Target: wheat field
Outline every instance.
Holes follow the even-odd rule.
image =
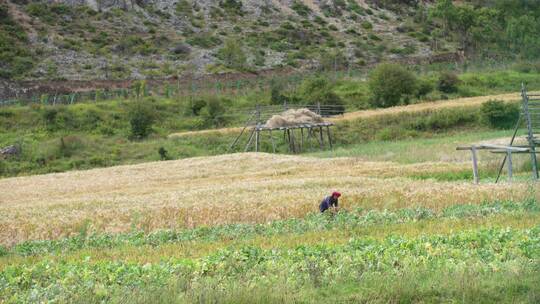
[[[406,207],[421,206],[439,210],[449,205],[460,203],[477,203],[502,199],[521,199],[530,194],[530,185],[524,182],[474,185],[469,182],[444,182],[406,178],[413,174],[429,172],[449,172],[466,170],[471,165],[467,162],[433,162],[402,165],[392,162],[372,162],[357,158],[336,158],[330,159],[257,153],[236,154],[133,165],[64,173],[1,179],[0,188],[5,189],[0,194],[0,243],[8,246],[27,240],[59,238],[76,234],[81,231],[117,233],[137,229],[148,231],[167,228],[189,228],[202,225],[216,225],[228,223],[261,223],[283,218],[300,217],[317,210],[319,199],[336,189],[344,194],[340,202],[344,208],[396,209]]]

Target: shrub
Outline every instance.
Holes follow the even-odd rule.
[[[403,67],[397,64],[382,64],[377,66],[377,67],[369,77],[368,84],[372,96],[370,102],[373,107],[388,107],[397,105],[401,102],[407,103],[408,99],[407,98],[416,91],[417,83],[416,77],[409,71]]]
[[[148,136],[152,130],[152,126],[154,122],[155,118],[155,113],[154,109],[150,106],[141,102],[136,102],[129,111],[130,133],[130,138],[135,139],[142,139]]]
[[[193,100],[194,99],[190,100],[189,109],[189,114],[197,116],[200,114],[202,109],[206,106],[206,101],[203,99],[197,99]]]
[[[239,0],[223,0],[219,2],[219,6],[223,9],[230,14],[243,16],[242,15],[244,14],[243,9],[243,5],[241,1]]]
[[[428,80],[419,80],[417,85],[417,89],[416,94],[417,98],[419,98],[425,96],[434,90],[434,85]]]
[[[363,21],[361,24],[361,25],[364,29],[368,30],[373,28],[373,25],[368,21]]]
[[[445,72],[440,74],[438,82],[438,88],[441,92],[448,93],[453,93],[457,92],[460,81],[457,75],[453,73],[449,72]]]
[[[221,59],[226,67],[238,70],[244,70],[246,67],[247,59],[240,42],[235,40],[230,39],[225,42],[223,47],[218,52],[218,58]]]
[[[54,127],[56,119],[57,113],[58,115],[58,110],[55,108],[48,108],[43,111],[42,116],[44,122],[47,129],[51,129]]]
[[[209,97],[206,102],[206,106],[201,110],[201,114],[205,121],[208,126],[219,127],[224,125],[226,121],[225,117],[223,115],[225,111],[222,100],[216,97]]]
[[[193,13],[191,4],[186,0],[181,0],[177,2],[176,7],[176,12],[178,16],[187,17],[191,17]]]
[[[295,100],[304,103],[314,105],[318,103],[322,105],[333,105],[337,107],[331,111],[322,111],[320,114],[324,116],[342,114],[345,110],[343,101],[333,90],[335,85],[322,76],[308,78],[303,81],[298,90],[297,96],[295,96]]]
[[[208,49],[217,46],[222,42],[219,38],[214,36],[210,33],[201,32],[194,36],[188,39],[186,42],[193,46],[197,46]]]
[[[168,152],[164,147],[160,147],[158,150],[158,154],[160,155],[160,158],[163,162],[163,160],[167,160],[169,159]]]
[[[298,15],[306,17],[307,16],[311,13],[311,9],[307,6],[301,2],[295,0],[292,4],[291,9],[295,11]]]
[[[0,4],[0,77],[11,78],[16,76],[20,76],[32,69],[33,66],[32,51],[25,46],[28,44],[28,38],[23,28],[12,19],[6,4]]]
[[[73,128],[75,127],[75,119],[73,113],[67,107],[63,106],[55,106],[51,107],[46,107],[42,113],[42,119],[44,122],[46,129],[50,131],[66,129]]]
[[[271,94],[271,103],[274,104],[284,104],[284,103],[289,101],[288,97],[282,93],[284,88],[284,85],[280,82],[272,80],[270,84]]]
[[[490,100],[482,105],[481,110],[481,117],[482,121],[492,128],[503,129],[509,129],[514,127],[519,117],[519,112],[520,110],[518,104],[512,104],[506,103],[502,101],[496,100]]]

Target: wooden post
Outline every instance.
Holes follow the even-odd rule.
[[[321,109],[320,102],[317,102],[317,114],[321,115]]]
[[[276,148],[274,140],[272,133],[272,129],[269,129],[269,132],[271,140],[273,151],[273,153],[276,153]]]
[[[507,155],[508,177],[508,181],[512,181],[513,172],[512,171],[512,156],[511,158],[512,153],[511,150],[507,150]]]
[[[260,132],[259,125],[257,125],[256,130],[255,147],[255,151],[258,152],[259,152],[260,138]]]
[[[286,128],[284,132],[286,132],[283,134],[286,134],[286,140],[288,144],[289,148],[289,152],[292,152],[291,146],[291,142],[290,133],[288,128]]]
[[[247,152],[251,144],[253,138],[254,136],[255,130],[254,128],[250,134],[248,141],[245,148],[244,152]]]
[[[228,152],[230,152],[232,149],[237,143],[243,134],[244,132],[248,127],[255,114],[256,113],[253,113],[248,120],[242,129],[240,133],[235,139],[233,142],[229,147],[227,151]]]
[[[529,104],[529,99],[524,85],[522,82],[523,111],[527,121],[526,120],[528,131],[527,139],[529,143],[531,155],[532,168],[533,172],[533,178],[537,180],[539,179],[538,165],[535,150],[534,136],[532,128],[531,116],[530,116],[528,104]]]
[[[331,151],[333,148],[331,136],[330,127],[328,126],[326,126],[328,139],[329,144]]]
[[[324,149],[324,145],[323,130],[321,125],[319,128],[320,134],[319,132],[320,142],[320,147],[322,151]]]
[[[304,136],[303,127],[300,127],[301,136],[301,140],[300,151],[303,151],[304,141]]]
[[[294,134],[294,129],[293,129],[289,131],[291,143],[292,150],[294,154],[296,154],[296,150]]]
[[[312,149],[312,144],[310,140],[310,139],[312,136],[312,128],[308,127],[307,130],[308,132],[308,136],[307,134],[306,140],[308,143],[310,150]]]
[[[520,124],[521,120],[521,113],[516,124],[514,132],[510,142],[509,146],[512,146],[514,142],[516,136],[519,129]],[[507,155],[505,155],[500,167],[498,173],[495,183],[498,183],[507,158]]]
[[[479,179],[478,168],[477,159],[476,148],[477,147],[473,146],[471,148],[472,155],[473,169],[474,183],[477,184],[479,183]]]

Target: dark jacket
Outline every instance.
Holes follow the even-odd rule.
[[[323,212],[330,208],[331,206],[338,207],[338,199],[333,197],[334,196],[326,196],[320,204],[319,208],[321,213],[322,212]]]

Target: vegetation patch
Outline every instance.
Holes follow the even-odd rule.
[[[33,68],[34,64],[34,57],[31,49],[27,47],[29,41],[25,30],[15,22],[9,12],[8,6],[4,3],[0,3],[0,78],[7,78],[20,77]]]

